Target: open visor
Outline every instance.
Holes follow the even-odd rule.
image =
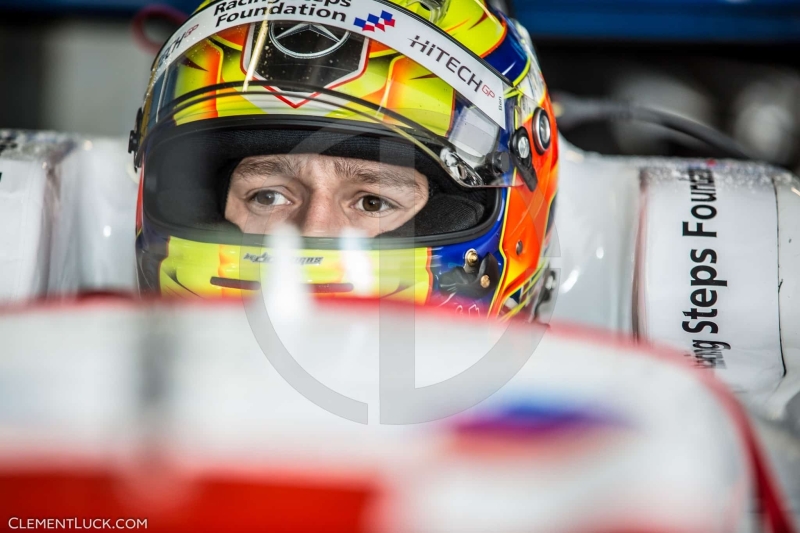
[[[488,221],[497,203],[496,188],[512,186],[521,180],[533,188],[536,182],[529,143],[518,143],[518,117],[530,114],[519,106],[534,108],[534,100],[518,93],[507,101],[508,81],[427,20],[404,9],[372,0],[312,2],[302,0],[277,2],[213,2],[193,16],[159,54],[136,137],[137,162],[145,166],[145,208],[152,219],[169,225],[211,229],[225,224],[226,204],[239,169],[259,158],[292,155],[307,163],[313,155],[360,160],[405,169],[426,179],[417,187],[428,187],[420,215],[434,211],[454,213],[463,223],[417,217],[414,229],[390,228],[406,236],[423,236],[468,230]],[[371,173],[379,178],[381,167],[370,166]]]

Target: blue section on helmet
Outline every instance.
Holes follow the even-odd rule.
[[[511,81],[514,82],[526,71],[529,59],[528,55],[522,43],[521,37],[516,31],[512,22],[501,14],[496,15],[502,20],[507,28],[506,34],[498,46],[484,58],[491,66]]]

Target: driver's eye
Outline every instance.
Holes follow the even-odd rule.
[[[366,196],[362,199],[362,207],[364,211],[371,212],[380,212],[386,203],[384,200],[379,197],[370,195]]]
[[[282,194],[273,190],[263,190],[257,192],[252,199],[260,205],[267,206],[283,205],[288,203],[288,199]]]

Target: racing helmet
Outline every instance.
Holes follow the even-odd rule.
[[[552,107],[528,33],[520,24],[481,0],[206,0],[166,43],[155,59],[143,107],[139,110],[129,147],[140,175],[136,228],[137,269],[140,291],[187,297],[240,297],[261,289],[263,276],[275,265],[275,241],[287,225],[301,229],[291,260],[308,290],[322,297],[373,297],[450,307],[471,315],[508,317],[535,308],[547,269],[545,251],[549,241],[558,177],[558,146]],[[306,232],[300,221],[323,191],[333,198],[335,216],[359,220],[354,230],[326,221],[324,215],[317,221],[325,231]],[[403,201],[391,198],[402,189]]]

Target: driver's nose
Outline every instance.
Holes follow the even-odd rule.
[[[311,195],[304,209],[300,214],[300,220],[297,221],[297,225],[301,233],[304,237],[339,237],[349,222],[346,217],[339,207],[334,199],[322,194],[317,193]]]

